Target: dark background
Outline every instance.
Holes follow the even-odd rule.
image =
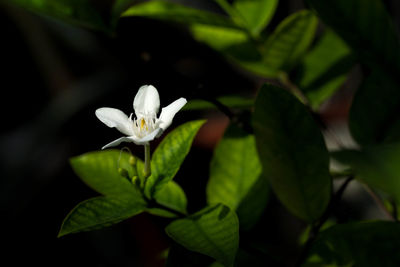
[[[114,36],[73,26],[51,18],[38,16],[16,7],[0,4],[0,24],[3,31],[0,47],[2,69],[0,157],[0,193],[2,244],[0,264],[4,266],[16,266],[20,264],[62,266],[82,265],[91,266],[162,266],[163,261],[161,255],[170,243],[162,228],[170,221],[143,214],[106,229],[92,232],[75,234],[58,239],[57,234],[63,219],[77,203],[97,195],[73,173],[67,161],[70,157],[98,149],[121,135],[115,130],[104,126],[94,115],[95,108],[106,106],[118,108],[128,114],[133,111],[132,102],[138,88],[144,84],[152,84],[159,90],[162,107],[182,96],[188,99],[234,94],[255,95],[257,89],[265,80],[247,73],[232,65],[211,49],[194,41],[183,27],[179,25],[139,18],[124,18],[120,20]],[[228,123],[228,119],[219,112],[203,112],[188,111],[178,113],[171,128],[189,120],[208,117],[208,122],[200,132],[176,179],[186,191],[191,213],[205,206],[205,189],[212,150]],[[243,234],[243,238],[264,242],[274,256],[263,258],[260,262],[274,264],[275,259],[284,258],[289,265],[298,252],[294,239],[303,225],[283,209],[273,197],[267,209],[273,218],[264,216],[257,228],[260,232]],[[349,100],[344,88],[324,110],[327,119],[334,119],[345,115]],[[267,29],[272,29],[286,16],[303,7],[302,1],[282,0],[272,22]],[[394,0],[385,2],[397,23],[400,17],[399,3]],[[185,1],[189,4],[221,12],[211,1]],[[142,147],[130,145],[135,154],[142,156]],[[151,145],[156,147],[158,140]]]

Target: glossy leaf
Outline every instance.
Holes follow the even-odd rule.
[[[145,210],[145,201],[134,201],[130,198],[112,197],[97,197],[84,201],[79,204],[68,214],[63,223],[59,233],[59,237],[69,234],[85,231],[89,231],[103,228],[119,222],[138,214]]]
[[[72,167],[76,174],[90,187],[101,194],[111,196],[121,196],[140,199],[142,198],[141,194],[126,177],[124,177],[118,172],[118,168],[122,168],[128,171],[131,178],[132,176],[132,167],[129,163],[130,154],[116,150],[104,150],[102,151],[90,152],[70,159],[70,162]]]
[[[269,180],[274,191],[282,203],[295,215],[309,222],[317,220],[325,210],[329,201],[331,192],[331,178],[329,174],[329,155],[321,133],[308,110],[293,96],[285,90],[269,85],[263,85],[256,100],[253,124],[256,140],[257,148],[264,173]]]
[[[99,10],[97,10],[91,1],[87,0],[56,0],[58,1],[50,0],[12,0],[11,3],[19,6],[38,14],[57,18],[65,21],[71,23],[81,26],[88,27],[93,29],[109,31],[110,29],[105,22],[101,16]]]
[[[209,256],[224,264],[226,266],[233,266],[233,265],[239,242],[239,224],[236,214],[226,206],[219,204],[206,208],[192,215],[187,218],[174,221],[166,227],[167,234],[174,240],[189,250],[201,253]]]
[[[212,25],[194,24],[189,28],[195,40],[202,42],[208,45],[212,48],[221,53],[226,57],[241,65],[244,64],[250,64],[246,62],[257,62],[262,59],[257,47],[249,38],[246,32],[240,29]]]
[[[235,0],[233,3],[233,7],[237,10],[244,25],[251,33],[254,36],[258,36],[262,30],[266,27],[274,14],[278,4],[278,0]]]
[[[396,136],[392,131],[395,130],[396,125],[400,123],[400,91],[397,83],[386,74],[378,71],[373,71],[364,81],[356,93],[354,97],[349,117],[349,124],[352,135],[357,142],[361,145],[369,145],[378,144],[384,142],[400,141],[400,136]]]
[[[158,191],[157,190],[153,198],[157,201],[156,202],[162,205],[167,207],[185,214],[187,211],[186,212],[187,201],[185,193],[181,187],[176,183],[174,181],[170,181]]]
[[[313,14],[313,13],[307,10],[302,10],[291,15],[282,21],[268,39],[263,47],[262,56],[263,54],[263,64],[268,67],[269,71],[268,76],[277,77],[281,71],[289,71],[304,55],[313,40],[318,22],[317,18]]]
[[[220,25],[219,26],[238,28],[235,24],[227,18],[214,13],[202,10],[192,8],[182,5],[166,1],[158,0],[141,3],[133,6],[132,6],[121,15],[124,16],[138,16],[145,17],[167,21],[182,23],[187,25],[194,24]]]
[[[302,60],[298,70],[295,70],[298,74],[296,78],[296,83],[305,94],[311,103],[312,107],[316,109],[336,91],[337,91],[347,78],[347,74],[353,65],[355,60],[350,49],[335,33],[330,30],[326,30],[316,45]]]
[[[333,157],[342,163],[351,166],[356,175],[356,178],[374,188],[379,189],[389,194],[400,201],[400,164],[399,166],[400,158],[400,143],[395,144],[374,146],[375,147],[367,147],[360,151],[352,150],[339,151],[332,154]]]
[[[316,10],[322,20],[339,34],[353,49],[358,54],[359,58],[362,62],[367,64],[372,68],[380,68],[382,72],[386,72],[399,81],[400,63],[400,44],[391,19],[385,8],[382,0],[329,0],[325,1],[315,0],[308,0],[309,5]]]
[[[261,177],[262,169],[256,149],[254,135],[248,134],[241,129],[232,124],[226,131],[224,136],[214,151],[213,157],[211,161],[210,172],[210,177],[207,186],[207,200],[209,204],[223,203],[235,211],[247,196],[248,201],[253,189],[259,179],[265,179],[265,177]],[[266,196],[268,196],[268,186],[263,186],[264,192],[259,192],[259,194],[243,207],[242,211],[246,211],[246,206],[250,207],[258,211],[262,211],[266,204]],[[239,220],[242,226],[242,221],[256,221],[261,212],[245,212],[245,217],[238,213]]]
[[[189,151],[193,140],[199,129],[205,122],[203,119],[198,121],[192,121],[179,126],[167,135],[158,146],[154,152],[151,161],[151,175],[147,180],[145,188],[145,192],[148,197],[152,196],[173,178],[176,174]]]
[[[398,252],[400,245],[400,225],[394,222],[374,221],[368,222],[360,222],[344,224],[333,226],[322,232],[312,246],[310,256],[308,263],[313,263],[319,266],[347,266],[368,266],[373,267],[394,266],[398,266],[400,262],[400,255]],[[312,266],[310,265],[302,265],[305,266]]]

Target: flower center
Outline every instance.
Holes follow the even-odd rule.
[[[134,119],[133,124],[133,130],[136,136],[140,138],[142,138],[155,130],[155,120],[156,120],[155,116],[145,116],[143,117]]]

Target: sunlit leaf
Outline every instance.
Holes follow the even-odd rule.
[[[189,151],[194,138],[200,128],[205,122],[204,120],[188,122],[178,127],[168,134],[158,146],[152,155],[151,164],[151,175],[147,180],[145,188],[145,192],[148,197],[152,196],[174,177]]]
[[[92,1],[86,0],[56,0],[58,1],[50,0],[13,0],[9,2],[41,15],[44,15],[64,20],[64,21],[78,25],[95,29],[109,31],[110,29],[107,24],[103,19],[100,14],[99,10],[96,9]]]
[[[329,174],[329,155],[321,133],[308,110],[293,96],[284,90],[270,85],[263,85],[256,100],[253,122],[256,140],[257,148],[264,173],[269,180],[274,191],[282,203],[295,215],[307,221],[314,221],[322,215],[329,201],[331,192],[331,178]]]
[[[190,250],[204,254],[209,256],[224,264],[226,266],[233,266],[235,257],[239,243],[239,223],[236,214],[226,206],[219,204],[206,208],[192,215],[187,218],[174,221],[166,227],[167,234],[178,243]]]
[[[353,49],[361,61],[367,64],[372,68],[379,67],[384,72],[388,73],[395,79],[399,80],[400,64],[400,43],[391,19],[384,5],[382,0],[328,0],[324,1],[316,0],[308,0],[309,5],[316,10],[322,20],[339,34]]]
[[[352,150],[337,151],[331,155],[340,162],[351,166],[356,175],[356,178],[374,188],[379,189],[389,194],[400,201],[400,143],[385,145],[380,145],[371,147],[367,147],[360,151]]]
[[[303,59],[297,71],[296,83],[306,95],[310,102],[313,108],[317,108],[337,90],[339,89],[346,79],[347,74],[353,65],[355,60],[350,49],[335,33],[330,30],[326,30],[316,45]]]
[[[246,28],[251,32],[253,36],[258,36],[261,31],[266,27],[274,14],[278,4],[278,0],[235,0],[233,3],[233,7],[237,10]]]
[[[71,165],[76,174],[90,187],[96,191],[104,195],[119,196],[127,196],[131,198],[141,198],[141,194],[127,178],[122,176],[118,171],[118,168],[122,168],[128,171],[130,175],[128,176],[132,177],[132,167],[129,163],[130,154],[116,150],[106,150],[102,151],[90,152],[70,159]]]
[[[134,202],[131,198],[127,198],[103,196],[94,198],[84,201],[79,204],[68,214],[63,223],[58,237],[69,234],[85,231],[89,231],[106,227],[131,217],[145,210],[145,202],[139,200]]]
[[[132,6],[121,15],[124,16],[137,16],[174,22],[183,23],[186,25],[195,24],[201,24],[216,25],[220,26],[238,28],[229,18],[210,12],[203,10],[191,8],[189,7],[171,2],[160,0],[155,0],[142,3]]]
[[[243,108],[243,109],[252,107],[254,104],[254,99],[237,96],[222,96],[224,97],[219,97],[215,99],[225,106],[232,108]],[[192,110],[211,109],[215,109],[217,108],[212,102],[204,100],[196,99],[192,100],[190,100],[183,108],[183,110]]]
[[[400,254],[398,253],[400,245],[400,224],[392,222],[374,221],[369,222],[361,222],[344,224],[333,226],[321,233],[313,244],[308,262],[318,264],[317,266],[371,266],[369,267],[398,266],[400,263]],[[307,267],[312,265],[303,265]]]
[[[264,191],[251,198],[252,190],[256,184],[260,190],[260,185],[257,181],[265,178],[261,177],[262,169],[256,149],[254,135],[248,134],[236,126],[232,124],[226,131],[224,136],[215,149],[210,168],[210,177],[207,186],[207,200],[209,204],[223,203],[235,211],[242,203],[243,208],[240,210],[245,212],[244,216],[238,213],[239,220],[242,226],[246,220],[248,225],[257,220],[266,204],[268,193],[268,186],[261,187]],[[246,196],[249,202],[243,203]],[[251,209],[248,213],[248,209]]]
[[[349,117],[349,124],[352,135],[357,142],[361,145],[367,145],[376,144],[384,142],[400,141],[400,137],[393,132],[400,121],[400,92],[398,84],[386,74],[378,71],[374,71],[365,79],[360,87],[355,94]]]
[[[302,10],[291,15],[282,21],[268,39],[262,49],[263,63],[269,70],[268,76],[278,76],[280,71],[289,71],[304,55],[312,41],[314,37],[318,21],[311,11],[306,10]]]

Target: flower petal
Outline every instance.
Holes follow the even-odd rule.
[[[109,127],[114,127],[116,128],[122,133],[129,136],[133,135],[132,122],[127,116],[126,114],[121,111],[117,109],[111,108],[100,108],[96,110],[95,114],[100,121],[101,121]]]
[[[160,101],[158,92],[156,88],[154,86],[150,85],[144,85],[139,88],[139,89],[134,99],[133,108],[134,106],[135,113],[137,118],[146,116],[150,115],[155,117],[159,110],[160,105]]]
[[[163,108],[162,109],[159,119],[159,127],[163,129],[164,130],[170,126],[175,115],[187,102],[188,101],[184,98],[179,98],[173,102],[169,105]]]
[[[126,137],[122,137],[115,140],[109,143],[102,147],[102,149],[118,146],[120,143],[125,142],[134,142],[136,145],[136,142],[139,140],[134,136],[130,136]]]
[[[142,145],[140,144],[145,144],[153,140],[157,137],[161,135],[163,131],[161,128],[158,128],[154,130],[154,131],[147,135],[137,141],[135,141],[135,144]]]

